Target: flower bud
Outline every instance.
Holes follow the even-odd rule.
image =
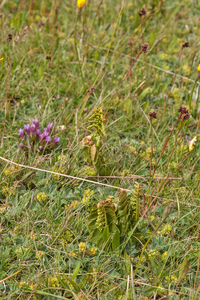
[[[59,137],[55,137],[53,143],[54,144],[55,144],[59,143],[60,139]]]
[[[39,129],[37,129],[36,132],[37,137],[40,137],[41,133]]]
[[[86,0],[77,0],[77,6],[80,10],[85,4]]]
[[[53,123],[48,123],[47,128],[46,130],[48,131],[46,132],[50,132],[51,131],[53,127]]]
[[[40,145],[38,148],[41,153],[43,150],[43,146]]]
[[[28,123],[27,125],[24,125],[24,129],[28,136],[30,136],[31,127]]]
[[[30,128],[32,134],[33,136],[36,132],[36,128],[35,124],[32,124]]]
[[[52,137],[48,136],[46,138],[46,143],[49,144],[50,144],[52,139],[50,138]]]
[[[32,123],[35,125],[36,129],[39,129],[39,120],[37,119],[33,119]]]
[[[23,139],[25,138],[25,135],[23,129],[20,128],[19,130],[20,138]]]

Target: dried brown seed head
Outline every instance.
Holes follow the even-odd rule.
[[[178,109],[178,112],[182,114],[186,114],[190,112],[189,111],[186,107],[182,106],[181,105]]]
[[[12,34],[10,33],[9,32],[7,40],[10,42],[12,39]]]
[[[139,14],[140,17],[144,16],[148,13],[147,12],[145,8],[141,8],[143,9],[140,9]]]
[[[90,94],[96,90],[96,89],[92,87],[90,88],[86,91],[86,94]]]
[[[157,117],[157,112],[152,112],[149,114],[150,118],[152,118],[156,119]]]
[[[132,40],[128,42],[128,45],[132,46],[134,42],[132,41],[134,40]]]
[[[149,44],[147,43],[146,43],[142,45],[142,52],[145,53],[149,50],[148,46],[149,48]]]
[[[183,48],[188,47],[189,47],[189,42],[186,42],[182,44],[182,46]]]
[[[188,120],[190,118],[190,114],[188,113],[187,112],[184,116],[184,120]]]
[[[51,56],[46,56],[46,60],[51,60]]]

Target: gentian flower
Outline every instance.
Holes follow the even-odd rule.
[[[54,145],[58,143],[59,143],[60,139],[59,137],[55,137],[53,143]]]
[[[41,130],[37,129],[36,132],[37,137],[40,137],[41,132],[39,131]]]
[[[20,138],[23,139],[25,138],[25,135],[23,129],[20,128],[19,130]]]
[[[50,132],[51,131],[53,127],[53,123],[48,123],[47,128],[47,132]]]
[[[28,123],[27,125],[24,125],[24,129],[28,136],[30,136],[31,127]]]
[[[36,131],[36,127],[35,124],[32,124],[31,126],[31,130],[30,128],[32,135],[35,135]]]
[[[38,148],[41,153],[43,149],[43,146],[40,145]]]
[[[50,144],[52,139],[50,138],[52,137],[48,136],[46,138],[46,143],[49,144]]]
[[[39,129],[39,123],[38,119],[33,119],[32,123],[35,125],[36,129]]]

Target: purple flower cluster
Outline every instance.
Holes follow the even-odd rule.
[[[55,137],[53,141],[50,135],[52,131],[53,127],[53,123],[48,123],[47,127],[43,129],[42,133],[39,128],[39,123],[38,119],[33,119],[32,124],[25,124],[23,129],[20,128],[19,131],[20,138],[25,142],[26,136],[28,141],[28,146],[21,142],[18,146],[22,149],[27,148],[31,151],[33,151],[33,146],[37,145],[39,152],[42,152],[45,147],[45,149],[47,148],[52,147],[59,143],[60,139],[59,137]]]

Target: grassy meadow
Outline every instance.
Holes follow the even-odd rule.
[[[165,1],[153,0],[70,0],[2,0],[0,6],[0,80],[1,84],[0,105],[0,299],[41,300],[73,299],[78,300],[146,300],[150,299],[189,300],[200,300],[200,103],[199,89],[200,83],[200,27],[199,23],[200,3],[196,0]]]

